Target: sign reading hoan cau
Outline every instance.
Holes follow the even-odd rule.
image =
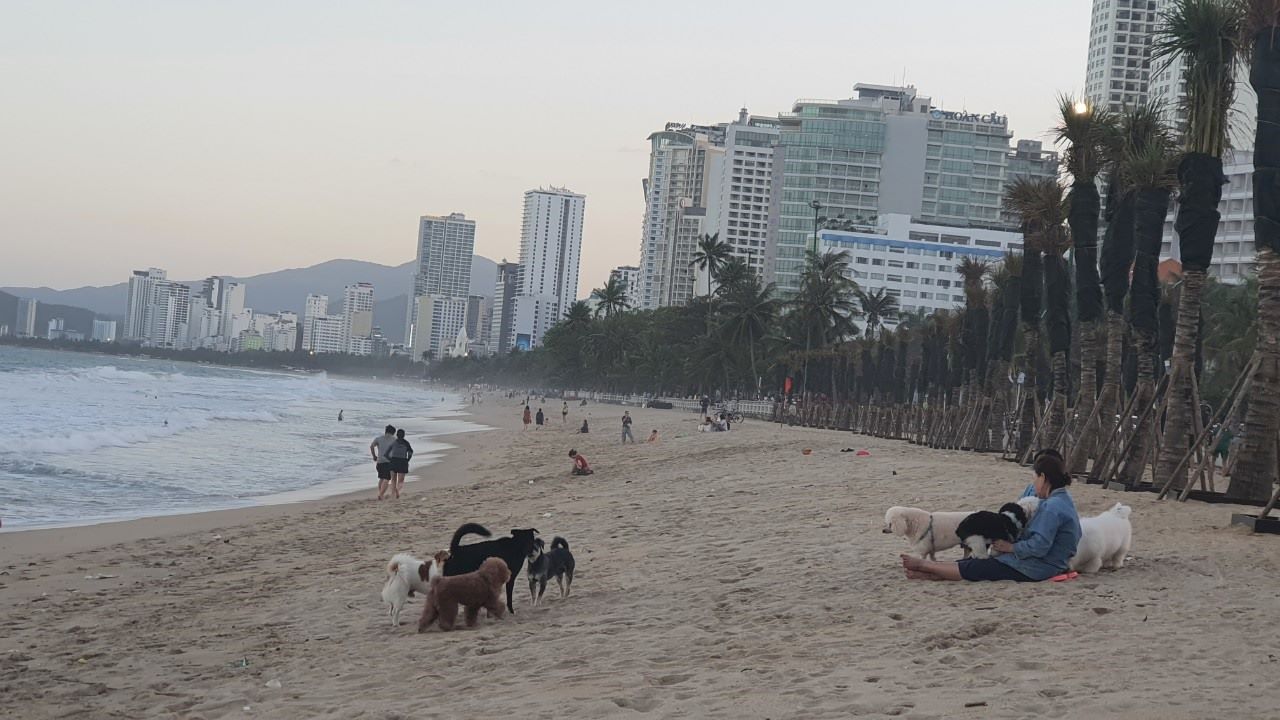
[[[1007,116],[994,112],[983,114],[949,111],[934,108],[930,110],[930,115],[933,119],[980,123],[1001,126],[1007,126]]]

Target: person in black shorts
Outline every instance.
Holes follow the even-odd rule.
[[[396,430],[393,425],[387,425],[383,434],[374,438],[369,447],[377,471],[378,481],[378,501],[383,499],[391,479],[391,465],[387,453],[397,439]]]
[[[391,474],[390,487],[394,500],[399,498],[408,470],[409,461],[413,455],[413,448],[405,438],[404,428],[397,430],[395,441],[387,452]]]

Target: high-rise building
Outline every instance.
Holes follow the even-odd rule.
[[[342,315],[331,315],[323,314],[311,319],[311,347],[306,349],[316,353],[347,353],[347,343],[345,321]]]
[[[792,112],[780,114],[780,137],[775,151],[767,276],[786,294],[797,290],[807,251],[816,249],[817,235],[822,228],[869,229],[877,226],[880,215],[903,214],[926,223],[963,227],[1009,229],[1001,214],[1005,185],[1012,181],[1008,166],[1022,162],[1029,169],[1035,162],[1011,150],[1007,117],[996,112],[976,113],[939,109],[912,87],[855,84],[856,97],[838,101],[798,100]],[[1056,172],[1056,154],[1040,151],[1042,164]]]
[[[414,285],[409,297],[406,321],[406,346],[414,345],[414,327],[417,320],[418,296],[437,295],[465,300],[470,294],[471,263],[474,251],[476,224],[462,213],[452,213],[446,216],[421,216],[417,239]]]
[[[610,279],[616,281],[625,288],[625,298],[630,309],[638,309],[640,305],[640,269],[636,266],[619,266],[610,271]]]
[[[468,302],[466,298],[455,298],[442,295],[423,295],[416,298],[416,313],[418,320],[413,342],[410,346],[411,357],[416,361],[430,361],[445,357],[445,351],[451,347],[460,330],[464,330]]]
[[[540,346],[542,336],[560,317],[577,298],[579,264],[585,209],[585,197],[560,187],[547,189],[530,190],[525,193],[520,262],[521,268],[514,317],[514,331],[517,337],[526,336],[529,348]]]
[[[640,307],[645,309],[684,304],[694,295],[696,276],[692,264],[698,242],[707,232],[708,190],[724,154],[724,125],[709,126],[668,123],[663,130],[649,135],[650,161],[648,177],[642,183],[645,201],[640,264]]]
[[[98,342],[116,342],[117,322],[113,320],[99,320],[95,319],[93,323],[91,339]]]
[[[490,323],[489,346],[490,354],[506,355],[514,346],[514,332],[513,328],[515,301],[519,288],[521,269],[520,264],[507,262],[505,258],[497,266],[496,280],[493,298]]]
[[[31,298],[19,298],[17,304],[17,311],[15,329],[15,335],[20,338],[25,337],[35,337],[36,316],[38,301]]]
[[[372,353],[372,321],[374,302],[374,289],[372,284],[362,282],[346,286],[344,290],[343,313],[345,332],[348,342],[347,352],[359,355],[368,355]]]
[[[315,332],[315,321],[319,318],[328,316],[328,296],[319,294],[309,294],[306,298],[304,307],[302,341],[302,350],[316,351],[314,336]]]
[[[173,349],[185,349],[190,335],[189,328],[191,301],[191,288],[184,284],[164,279],[152,279],[150,282],[151,298],[144,311],[144,329],[143,343],[150,346]]]
[[[1086,75],[1085,94],[1090,104],[1116,112],[1148,102],[1151,77],[1150,49],[1158,21],[1157,0],[1093,0],[1091,13]]]
[[[124,340],[145,341],[147,330],[146,311],[153,298],[153,282],[166,279],[166,270],[151,267],[150,269],[133,271],[128,283],[128,293],[123,332]]]
[[[468,297],[465,327],[467,336],[470,341],[486,348],[485,352],[487,353],[492,317],[492,300],[489,296],[472,295]]]
[[[714,175],[708,179],[706,232],[712,233],[729,246],[732,256],[740,259],[759,275],[763,275],[769,235],[769,214],[771,203],[773,168],[773,149],[779,138],[779,118],[752,116],[743,107],[736,121],[724,125],[723,153],[713,155],[714,162],[710,166]]]

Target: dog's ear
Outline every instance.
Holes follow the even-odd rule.
[[[418,566],[418,574],[421,582],[429,582],[430,564],[428,563],[424,563]]]

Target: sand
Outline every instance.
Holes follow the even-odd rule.
[[[584,410],[573,406],[568,429],[559,425],[558,403],[548,402],[549,429],[521,431],[516,405],[492,397],[474,417],[498,429],[450,438],[458,447],[395,502],[374,503],[371,492],[314,502],[62,530],[0,533],[0,716],[28,718],[596,718],[667,717],[769,718],[1280,717],[1279,539],[1227,526],[1232,507],[1156,501],[1148,494],[1123,495],[1134,508],[1135,542],[1128,567],[1060,584],[934,583],[906,581],[897,561],[905,541],[880,532],[884,508],[897,503],[940,509],[992,507],[1021,493],[1029,471],[989,456],[921,449],[906,443],[748,421],[727,434],[696,432],[693,414],[632,409],[638,438],[660,428],[658,445],[618,446],[618,407],[591,405],[593,435],[573,436]],[[528,526],[568,539],[579,564],[574,594],[563,601],[552,588],[540,608],[530,607],[523,573],[517,585],[517,615],[467,631],[415,633],[420,600],[411,600],[403,627],[391,628],[379,598],[385,562],[397,550],[425,554],[446,545],[454,528],[470,520],[499,531]],[[1100,512],[1122,496],[1088,485],[1072,489],[1082,513]],[[587,479],[568,476],[570,446],[586,454],[598,472]],[[867,448],[871,458],[838,452],[843,447]]]

